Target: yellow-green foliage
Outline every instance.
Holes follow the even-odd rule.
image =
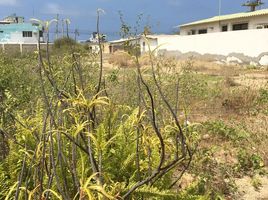
[[[99,65],[96,61],[96,57],[85,54],[73,53],[72,55],[66,54],[51,56],[49,61],[44,56],[40,63],[36,60],[32,63],[33,58],[37,60],[37,55],[16,61],[1,57],[0,64],[0,70],[6,77],[0,77],[0,91],[4,98],[0,99],[0,130],[3,130],[8,138],[8,153],[3,160],[0,160],[0,199],[13,199],[16,194],[19,199],[47,198],[56,199],[117,199],[123,196],[131,187],[152,174],[159,164],[160,160],[160,144],[150,120],[151,109],[137,106],[135,102],[131,102],[127,105],[113,102],[114,96],[110,98],[104,95],[104,91],[96,92]],[[157,199],[176,197],[169,189],[172,173],[168,173],[156,182],[153,187],[143,186],[132,195],[133,199],[139,196],[151,196]],[[159,122],[159,127],[166,145],[166,153],[169,159],[173,159],[176,150],[175,143],[175,132],[179,130],[175,128],[172,118]],[[98,170],[96,174],[89,149],[92,151],[93,160],[97,163]],[[137,168],[137,155],[139,160],[139,168]],[[20,67],[20,63],[26,64]],[[170,160],[165,160],[166,164]]]

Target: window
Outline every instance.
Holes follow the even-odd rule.
[[[258,24],[257,26],[256,24],[256,29],[267,29],[268,28],[268,24]]]
[[[196,30],[191,30],[191,34],[194,35],[196,34]]]
[[[234,31],[241,30],[247,30],[248,28],[248,23],[242,23],[240,24],[235,24],[233,25],[233,29]]]
[[[24,31],[22,32],[23,36],[24,37],[32,37],[32,31]]]
[[[227,32],[228,30],[228,26],[227,25],[223,25],[222,28],[222,32]]]
[[[198,29],[198,34],[206,34],[207,33],[207,29],[200,29],[199,31]]]

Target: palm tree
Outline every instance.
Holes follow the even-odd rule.
[[[47,38],[47,43],[49,43],[49,29],[50,25],[54,22],[58,22],[58,21],[57,19],[53,19],[49,21],[43,20],[32,18],[29,20],[32,22],[38,23],[43,29],[44,27],[44,32],[45,30],[47,36],[46,40]],[[40,41],[40,34],[38,37],[38,41]]]

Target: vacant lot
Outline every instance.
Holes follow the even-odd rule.
[[[12,199],[15,195],[20,199],[30,198],[37,199],[159,199],[250,199],[267,198],[268,134],[268,72],[266,68],[238,65],[218,65],[213,62],[199,61],[194,58],[179,60],[162,56],[146,56],[136,57],[125,52],[114,55],[105,56],[102,72],[99,55],[91,54],[79,46],[71,51],[53,50],[49,56],[44,52],[14,58],[2,54],[0,62],[0,198]]]
[[[178,107],[177,112],[183,122],[187,121],[189,129],[194,130],[194,133],[198,134],[199,142],[193,163],[186,175],[177,185],[174,189],[179,191],[183,188],[193,193],[202,193],[205,195],[209,191],[212,199],[216,199],[221,196],[227,199],[257,199],[268,198],[267,192],[268,188],[267,180],[268,152],[267,146],[268,142],[268,70],[264,67],[255,67],[244,65],[220,65],[213,62],[199,61],[194,58],[186,60],[178,60],[170,58],[158,58],[152,61],[157,72],[163,88],[167,97],[174,98],[176,89],[175,85],[177,80],[179,94]],[[135,66],[131,62],[128,57],[119,54],[114,58],[110,59],[106,64],[107,73],[116,73],[118,80],[118,87],[127,87],[130,74],[135,70]],[[151,61],[147,56],[143,56],[140,60],[145,76],[150,77]],[[126,103],[130,101],[127,88],[122,97]],[[117,90],[116,87],[110,90]],[[126,59],[122,62],[123,57]]]

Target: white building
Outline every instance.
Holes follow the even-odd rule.
[[[122,39],[110,42],[110,53],[111,53],[117,50],[127,50],[128,45],[136,45],[141,54],[148,52],[149,49],[157,54],[160,53],[170,53],[170,55],[179,56],[183,56],[183,54],[188,54],[213,57],[220,57],[225,56],[226,58],[239,55],[239,59],[246,62],[250,61],[262,64],[261,60],[268,58],[268,9],[263,9],[263,10],[219,16],[190,23],[179,26],[181,35],[155,35],[141,36],[134,38]]]
[[[40,37],[40,41],[43,41],[43,27],[41,27],[37,24],[29,23],[25,23],[23,17],[19,17],[15,15],[11,15],[11,16],[5,18],[4,20],[0,21],[0,43],[3,44],[37,44],[38,42],[39,37]]]
[[[121,39],[112,41],[109,42],[109,52],[112,53],[113,53],[119,50],[123,50],[127,51],[133,47],[139,48],[138,49],[138,53],[141,54],[148,52],[150,47],[151,52],[152,51],[156,48],[158,44],[157,37],[151,35],[147,36],[142,35],[137,37],[125,38]]]
[[[224,32],[242,30],[255,29],[259,29],[268,28],[268,9],[261,9],[263,10],[258,10],[256,11],[239,13],[226,15],[217,16],[210,18],[197,21],[177,26],[180,28],[180,35],[191,35],[211,33],[220,32]]]

